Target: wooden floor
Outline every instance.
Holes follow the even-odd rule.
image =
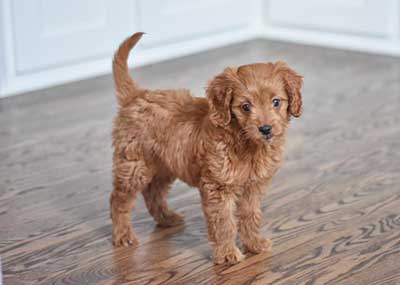
[[[111,244],[111,226],[107,202],[111,189],[111,151],[110,132],[115,103],[111,78],[107,76],[12,98],[0,100],[0,252],[5,284],[288,284],[400,284],[400,59],[319,48],[261,41],[254,41],[135,70],[133,75],[141,85],[151,88],[188,87],[201,96],[207,81],[226,66],[261,61],[285,60],[305,77],[304,100],[304,116],[291,123],[285,162],[267,193],[263,205],[264,220],[263,232],[275,242],[272,253],[247,257],[245,261],[232,267],[213,265],[197,191],[177,182],[170,194],[170,205],[186,216],[186,226],[164,229],[157,228],[140,199],[133,215],[133,224],[141,243],[137,249],[114,249]]]

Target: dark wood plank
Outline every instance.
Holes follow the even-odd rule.
[[[289,135],[285,164],[274,179],[263,204],[264,222],[262,231],[274,241],[272,253],[250,256],[243,263],[230,267],[213,265],[197,191],[179,182],[174,185],[169,198],[171,206],[186,216],[186,226],[164,229],[156,228],[140,198],[133,215],[133,223],[141,244],[137,249],[114,249],[111,244],[111,225],[108,209],[108,199],[111,188],[111,121],[116,109],[111,78],[107,76],[0,100],[0,253],[5,284],[400,284],[400,96],[400,59],[320,48],[263,41],[253,41],[246,43],[141,68],[133,71],[135,79],[143,86],[154,88],[188,87],[201,97],[207,81],[226,66],[259,61],[272,61],[283,59],[305,76],[304,100],[305,112],[301,119],[293,120]]]

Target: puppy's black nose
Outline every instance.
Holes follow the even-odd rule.
[[[260,127],[259,126],[259,131],[264,135],[269,135],[271,133],[272,127],[271,125],[264,125]]]

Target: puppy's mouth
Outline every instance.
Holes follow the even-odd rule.
[[[262,135],[264,139],[268,141],[269,142],[272,140],[273,136],[273,134],[272,133],[268,133],[270,134]]]

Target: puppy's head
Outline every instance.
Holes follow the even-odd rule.
[[[210,120],[215,126],[228,128],[233,124],[239,126],[241,134],[247,138],[256,142],[270,142],[275,137],[283,136],[291,116],[300,117],[302,110],[302,105],[301,90],[303,78],[290,68],[283,62],[278,61],[274,64],[270,63],[265,64],[259,63],[241,66],[238,68],[226,68],[224,72],[217,76],[212,80],[207,88],[207,96],[209,104],[210,116]]]

